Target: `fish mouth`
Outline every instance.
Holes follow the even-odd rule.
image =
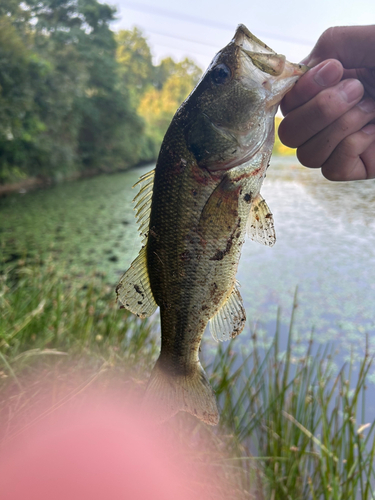
[[[302,76],[310,68],[304,65],[291,63],[287,61],[284,55],[278,54],[256,37],[243,25],[239,25],[235,35],[233,41],[240,49],[245,70],[244,73],[249,73],[252,80],[256,79],[260,85],[268,91],[267,102],[267,107],[273,106],[279,103],[284,96],[292,87],[301,75]],[[261,71],[254,71],[254,66]]]
[[[267,101],[267,107],[278,105],[287,92],[292,88],[299,78],[301,76],[307,72],[310,68],[306,65],[290,63],[289,61],[285,60],[283,71],[279,75],[269,78],[268,82],[270,86],[271,90],[270,98]]]

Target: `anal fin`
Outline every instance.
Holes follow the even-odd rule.
[[[272,214],[267,204],[260,194],[258,194],[253,201],[251,206],[246,228],[248,236],[253,240],[268,246],[273,246],[276,241],[276,237],[273,218]]]
[[[215,341],[224,341],[232,339],[241,333],[245,325],[246,315],[241,296],[236,283],[230,295],[218,311],[210,320],[209,325],[211,334]]]
[[[125,272],[116,288],[117,298],[123,305],[127,309],[141,318],[149,317],[158,307],[155,301],[151,290],[149,277],[147,267],[146,247],[142,247],[138,256],[132,263],[129,269]]]

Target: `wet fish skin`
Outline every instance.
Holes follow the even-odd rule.
[[[244,327],[246,316],[235,276],[246,231],[255,240],[271,245],[275,242],[272,215],[260,192],[274,143],[274,116],[281,98],[307,68],[290,64],[251,34],[244,26],[240,24],[232,41],[218,53],[194,90],[176,113],[162,143],[154,175],[146,178],[139,204],[138,216],[144,237],[145,245],[139,256],[122,278],[117,289],[119,299],[128,309],[142,317],[149,316],[159,305],[160,309],[162,340],[160,356],[152,372],[144,402],[153,406],[158,420],[165,420],[179,411],[188,411],[207,423],[216,424],[219,419],[214,393],[199,360],[199,346],[208,321],[215,340],[226,340],[239,334]]]

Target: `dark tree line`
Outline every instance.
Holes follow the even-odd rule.
[[[138,30],[120,32],[117,36],[109,28],[116,11],[111,7],[93,0],[2,0],[0,4],[0,184],[36,175],[58,179],[79,171],[90,169],[109,171],[125,168],[138,162],[155,159],[164,130],[153,131],[153,122],[144,104],[144,96],[153,91],[161,93],[165,82],[173,75],[182,63],[165,62],[153,67],[150,50],[145,39]],[[200,70],[192,64],[182,76],[190,78],[187,91],[196,83]],[[171,115],[188,92],[176,96]]]
[[[13,0],[3,0],[0,9],[0,180],[5,182],[15,177],[38,175],[55,177],[64,176],[76,170],[89,168],[114,169],[134,163],[140,158],[143,124],[130,100],[127,89],[120,87],[117,69],[115,36],[108,26],[114,16],[114,9],[95,0],[27,0],[21,3]]]

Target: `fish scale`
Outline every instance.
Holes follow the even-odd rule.
[[[209,424],[218,424],[219,415],[213,390],[199,361],[199,348],[207,323],[216,341],[228,340],[241,333],[245,325],[246,316],[236,277],[241,250],[246,233],[255,241],[271,246],[276,242],[272,214],[260,194],[260,189],[267,170],[274,140],[274,117],[280,100],[307,68],[289,63],[240,25],[232,41],[217,54],[197,86],[176,113],[164,138],[154,173],[141,177],[141,191],[136,197],[137,217],[144,244],[138,257],[121,279],[117,289],[118,300],[129,310],[141,317],[150,316],[159,306],[161,323],[161,353],[149,379],[143,406],[160,422],[181,411],[187,411]]]

